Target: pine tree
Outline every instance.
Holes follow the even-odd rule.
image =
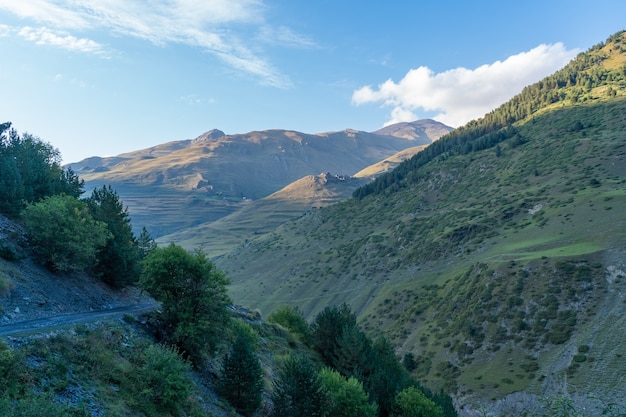
[[[153,250],[158,246],[155,241],[150,234],[145,226],[144,226],[137,240],[137,245],[140,258],[143,259]]]
[[[225,356],[220,387],[220,393],[237,411],[245,416],[252,416],[261,404],[263,387],[263,372],[259,361],[248,335],[244,331],[239,330],[235,341],[230,352]]]
[[[326,399],[321,381],[315,368],[310,359],[302,356],[289,356],[279,370],[276,378],[274,381],[274,390],[272,396],[274,407],[272,417],[320,417],[325,415],[324,411]]]
[[[140,273],[139,264],[140,259],[138,247],[132,229],[129,214],[121,201],[117,192],[113,190],[111,186],[105,186],[93,190],[91,197],[86,200],[93,217],[97,220],[106,223],[111,237],[102,248],[98,251],[95,272],[106,282],[114,286],[123,286],[137,281]]]

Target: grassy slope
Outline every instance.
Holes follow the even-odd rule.
[[[217,262],[233,278],[231,293],[236,301],[269,312],[279,304],[296,304],[312,315],[330,303],[349,302],[372,333],[382,329],[396,344],[401,352],[414,352],[420,365],[416,372],[428,385],[445,387],[467,397],[498,398],[521,389],[539,394],[554,393],[566,383],[568,392],[624,398],[622,377],[626,368],[618,359],[626,354],[624,339],[624,276],[626,179],[626,102],[622,85],[614,85],[617,95],[608,95],[606,85],[586,92],[578,101],[560,101],[515,124],[522,139],[512,138],[489,150],[433,160],[419,171],[421,180],[398,192],[371,196],[362,201],[353,200],[311,213],[241,247],[238,251]],[[604,61],[606,67],[622,68],[625,55],[617,54]]]
[[[207,254],[212,259],[230,252],[235,248],[249,239],[262,234],[268,233],[291,218],[295,218],[312,209],[326,206],[335,202],[347,199],[355,189],[367,182],[367,180],[347,177],[341,179],[328,174],[307,176],[264,198],[256,201],[249,201],[235,212],[216,221],[202,224],[161,237],[156,241],[160,244],[174,242],[188,249],[202,247]]]
[[[328,173],[307,176],[288,185],[275,193],[256,201],[248,200],[239,203],[239,208],[232,213],[214,221],[192,226],[158,238],[157,242],[161,244],[176,243],[188,249],[202,247],[209,257],[213,259],[233,251],[239,245],[262,234],[268,233],[289,220],[299,217],[313,208],[318,208],[342,201],[350,197],[355,189],[370,181],[373,177],[389,171],[427,146],[427,144],[403,150],[358,172],[352,177],[339,177]],[[178,222],[174,217],[168,221],[179,226],[186,219],[178,217]],[[210,205],[213,211],[220,206],[215,202]],[[431,135],[440,134],[438,130]]]

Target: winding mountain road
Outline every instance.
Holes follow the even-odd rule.
[[[27,320],[4,325],[0,325],[0,337],[4,337],[19,334],[26,334],[47,332],[59,328],[89,322],[102,319],[108,319],[126,314],[147,312],[159,307],[159,304],[149,303],[144,304],[137,304],[124,306],[115,308],[60,315],[43,318]]]

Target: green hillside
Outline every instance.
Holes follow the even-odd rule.
[[[461,404],[495,400],[523,391],[536,396],[573,394],[582,398],[598,397],[608,401],[626,397],[622,376],[626,374],[624,334],[626,267],[626,36],[621,32],[579,56],[564,69],[534,85],[488,115],[448,134],[393,170],[354,192],[354,199],[310,213],[236,249],[233,253],[216,260],[219,267],[227,271],[233,282],[230,291],[235,301],[268,313],[282,304],[298,305],[311,317],[328,305],[348,302],[370,333],[383,331],[395,344],[400,354],[413,354],[418,365],[414,373],[428,386],[455,392]]]

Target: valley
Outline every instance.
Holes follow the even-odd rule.
[[[83,179],[88,190],[111,184],[127,207],[136,233],[145,226],[161,248],[180,245],[191,253],[203,252],[228,278],[228,293],[233,305],[244,306],[245,324],[256,327],[262,346],[267,381],[277,353],[284,356],[291,349],[312,355],[303,336],[274,323],[267,325],[261,320],[286,307],[310,324],[331,306],[348,306],[367,338],[388,341],[413,378],[433,392],[450,393],[462,417],[520,415],[558,415],[560,402],[591,415],[624,415],[626,392],[626,215],[626,33],[621,31],[572,60],[565,68],[526,88],[514,98],[482,117],[454,130],[431,119],[393,125],[372,133],[353,130],[313,134],[284,130],[271,130],[229,135],[214,129],[192,140],[177,141],[109,158],[94,157],[68,165]],[[152,308],[153,300],[133,287],[120,294],[78,273],[57,287],[54,280],[28,259],[20,265],[0,260],[5,285],[3,304],[6,325],[20,320],[114,308]],[[6,237],[13,236],[27,248],[20,228],[7,221]],[[127,317],[120,326],[135,337],[134,319]],[[344,340],[355,352],[365,341]]]

